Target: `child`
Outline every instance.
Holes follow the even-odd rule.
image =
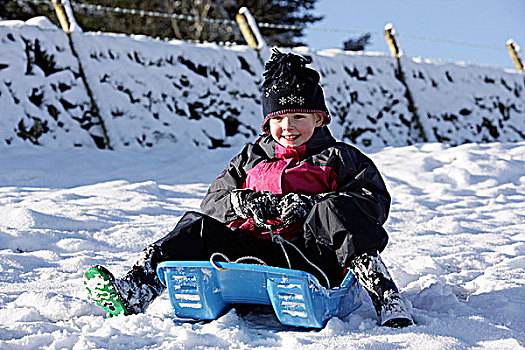
[[[164,289],[156,274],[156,267],[161,262],[171,260],[209,260],[214,253],[222,253],[232,260],[245,256],[256,256],[270,265],[312,272],[326,286],[338,286],[343,278],[346,268],[350,268],[371,297],[381,325],[393,327],[405,327],[413,324],[412,318],[405,308],[398,291],[378,253],[387,246],[388,235],[381,225],[386,221],[390,204],[390,196],[378,171],[372,161],[352,146],[334,140],[326,126],[331,120],[319,81],[319,73],[305,65],[312,61],[292,53],[284,54],[274,49],[271,59],[265,66],[262,100],[264,119],[262,125],[263,135],[253,144],[248,144],[213,182],[201,204],[202,213],[188,212],[181,219],[171,233],[146,248],[142,257],[122,279],[115,279],[109,271],[100,265],[92,268],[85,273],[86,286],[93,300],[103,307],[109,315],[141,313]],[[105,285],[104,290],[93,288],[101,279]],[[283,246],[281,238],[293,244],[300,252],[287,244]]]

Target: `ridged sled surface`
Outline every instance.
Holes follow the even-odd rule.
[[[235,263],[215,263],[220,269],[215,268],[209,261],[171,261],[161,263],[156,271],[163,284],[167,286],[170,300],[177,317],[208,320],[217,318],[229,310],[233,304],[251,304],[272,305],[278,319],[282,324],[300,327],[322,328],[331,317],[343,318],[361,305],[360,293],[361,289],[352,273],[348,273],[340,286],[332,289],[325,289],[314,276],[306,272],[296,270],[258,265]]]

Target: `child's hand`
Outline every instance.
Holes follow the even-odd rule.
[[[278,210],[279,200],[276,195],[269,191],[265,191],[255,192],[249,189],[241,189],[237,190],[233,190],[230,196],[231,202],[235,213],[240,217],[244,219],[252,218],[257,226],[262,227],[266,227],[267,221],[270,220],[275,220],[279,214]]]
[[[293,193],[289,193],[283,197],[279,203],[279,217],[282,221],[285,226],[287,226],[295,222],[300,219],[305,218],[311,210],[315,202],[309,196]]]

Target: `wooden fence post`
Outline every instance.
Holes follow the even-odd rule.
[[[523,61],[519,53],[520,49],[520,48],[514,40],[510,39],[506,42],[506,46],[513,62],[516,68],[519,72],[524,72],[524,66]]]
[[[70,22],[67,15],[61,0],[52,0],[52,3],[58,18],[60,24],[63,30],[68,34],[70,33],[71,27]]]
[[[248,9],[246,7],[242,7],[239,12],[236,16],[236,20],[238,24],[242,34],[249,46],[255,49],[260,51],[266,44],[262,36],[259,31],[258,27],[255,20]]]
[[[396,33],[394,28],[392,24],[388,23],[385,27],[384,31],[385,33],[386,40],[392,56],[393,57],[397,59],[401,57],[403,54],[402,50],[395,36]]]
[[[385,27],[384,31],[387,43],[391,53],[392,57],[396,60],[397,66],[394,72],[396,77],[406,89],[405,95],[407,99],[408,106],[408,110],[413,116],[411,125],[417,134],[417,142],[427,142],[428,139],[424,128],[421,122],[421,119],[417,110],[416,104],[405,76],[401,61],[403,54],[403,52],[395,36],[396,32],[392,24],[388,23]]]
[[[69,0],[51,0],[62,28],[67,35],[73,56],[77,59],[79,66],[79,74],[86,89],[87,95],[89,96],[92,107],[92,114],[98,119],[103,135],[105,147],[111,150],[113,149],[108,134],[106,127],[96,100],[92,90],[88,83],[88,81],[80,57],[77,52],[73,40],[73,36],[75,32],[82,32],[82,30],[75,20],[74,14]]]

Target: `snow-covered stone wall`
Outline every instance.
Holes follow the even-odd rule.
[[[53,26],[42,28],[14,21],[0,22],[0,146],[30,143],[63,147],[90,145],[94,144],[94,139],[103,139],[97,120],[92,116],[90,100],[79,73],[78,61],[72,54],[67,36],[60,30]]]
[[[178,41],[168,42],[144,37],[75,32],[70,37],[41,17],[27,22],[0,20],[0,147],[30,143],[50,147],[86,146],[103,148],[148,147],[174,143],[181,147],[239,147],[259,134],[262,120],[259,93],[264,62],[270,57],[270,51],[256,52],[246,47],[225,47],[213,45],[195,45]],[[328,105],[333,117],[331,129],[336,137],[356,145],[365,150],[390,145],[404,145],[428,141],[437,141],[458,144],[467,142],[516,141],[525,139],[525,74],[493,68],[426,61],[404,58],[399,62],[387,56],[350,53],[337,50],[313,52],[305,48],[296,51],[313,58],[313,67],[320,71]]]

